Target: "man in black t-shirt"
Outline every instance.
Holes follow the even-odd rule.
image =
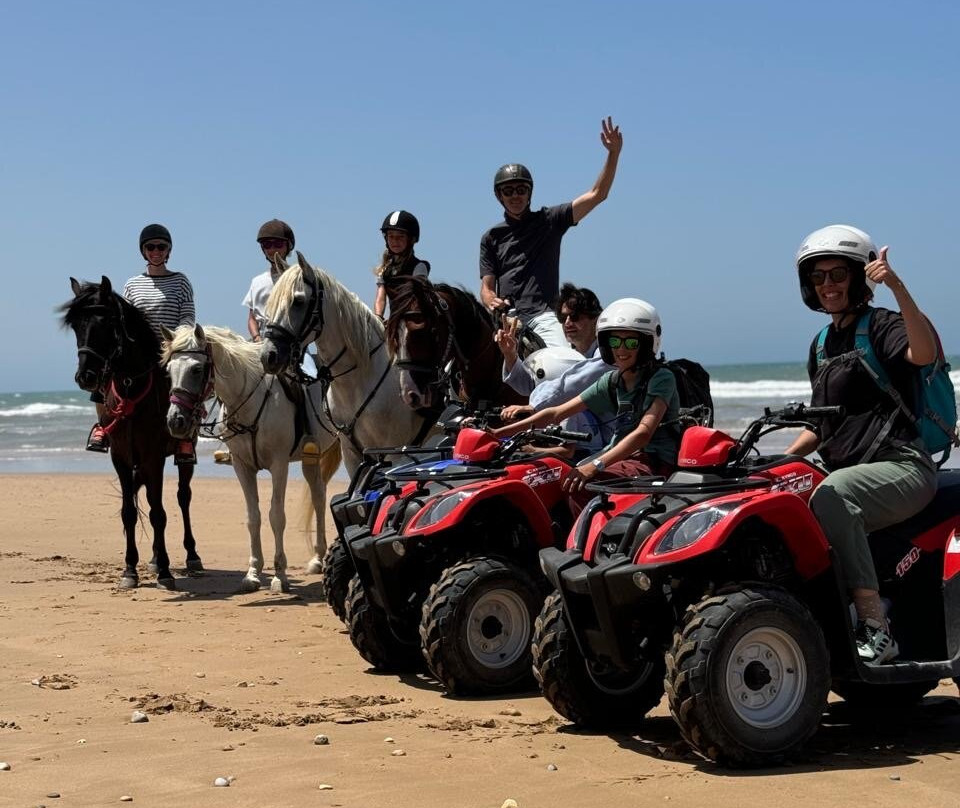
[[[559,263],[561,239],[569,227],[574,226],[607,197],[614,179],[622,144],[622,133],[609,117],[602,122],[601,142],[607,151],[606,161],[593,187],[572,202],[531,211],[530,200],[533,184],[532,175],[524,165],[508,164],[499,168],[494,181],[494,191],[504,210],[504,221],[491,228],[482,236],[480,250],[481,299],[488,309],[504,308],[509,299],[522,322],[542,337],[547,346],[563,347],[567,345],[562,329],[553,311],[559,288]]]

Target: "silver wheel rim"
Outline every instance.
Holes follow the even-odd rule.
[[[471,655],[486,667],[495,669],[508,667],[522,657],[529,650],[531,635],[530,617],[523,599],[512,591],[504,589],[487,591],[479,598],[470,611],[467,624],[467,642]]]
[[[787,632],[771,627],[765,627],[750,631],[739,640],[733,649],[727,662],[725,679],[728,699],[735,712],[746,723],[756,728],[767,729],[780,726],[790,719],[799,709],[807,690],[807,670],[805,658],[798,643]]]

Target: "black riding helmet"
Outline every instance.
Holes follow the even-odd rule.
[[[146,226],[142,229],[139,240],[140,253],[143,254],[143,245],[152,240],[161,240],[167,242],[172,250],[172,238],[168,229],[163,225],[154,223]]]
[[[518,182],[522,182],[529,185],[532,193],[533,183],[533,179],[529,170],[523,164],[505,164],[497,170],[494,180],[494,187],[495,195],[499,196],[499,187],[505,184]]]
[[[403,210],[396,210],[387,215],[383,221],[380,230],[385,235],[388,230],[394,230],[406,233],[410,240],[411,245],[418,242],[420,234],[420,227],[417,218],[410,212]]]
[[[290,251],[295,247],[295,240],[292,228],[280,219],[271,219],[263,224],[258,231],[257,238],[258,243],[265,238],[272,238],[285,239],[288,243]]]

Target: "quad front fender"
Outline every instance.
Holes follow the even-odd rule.
[[[707,555],[721,548],[743,527],[745,532],[751,529],[744,526],[748,519],[758,519],[781,534],[785,546],[792,557],[796,571],[804,579],[810,579],[827,569],[830,564],[829,547],[821,527],[805,502],[796,494],[781,491],[764,493],[743,499],[729,497],[704,503],[695,509],[688,509],[650,536],[639,551],[636,561],[637,565],[661,565],[680,562]],[[679,549],[658,551],[659,547],[672,531],[676,531],[684,520],[713,508],[726,512],[711,524],[701,535]]]

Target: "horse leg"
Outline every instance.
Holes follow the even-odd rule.
[[[162,500],[163,472],[163,457],[159,464],[152,464],[143,473],[144,485],[149,506],[149,519],[154,532],[153,549],[153,555],[157,565],[157,586],[168,591],[176,591],[176,584],[169,568],[169,559],[165,545],[165,531],[167,519]]]
[[[263,566],[263,554],[261,542],[261,521],[258,490],[255,469],[245,464],[235,452],[233,458],[233,467],[243,492],[247,511],[247,523],[250,545],[249,567],[241,583],[241,592],[255,592],[261,587],[260,576]]]
[[[271,592],[276,594],[290,592],[290,587],[286,572],[287,562],[283,542],[286,523],[285,504],[285,494],[288,476],[289,462],[286,458],[282,459],[271,468],[272,486],[271,504],[269,514],[269,518],[275,541],[274,570],[274,576],[271,582]]]
[[[193,534],[190,513],[190,507],[192,499],[191,483],[196,467],[192,464],[183,464],[178,467],[178,479],[177,500],[181,512],[184,528],[183,546],[186,552],[186,560],[185,565],[188,572],[203,572],[204,568],[200,557],[196,551],[196,542]]]
[[[329,481],[339,466],[341,456],[339,443],[333,443],[321,457],[316,465],[302,467],[303,475],[309,487],[315,519],[315,532],[314,555],[307,566],[307,574],[317,574],[323,571],[323,562],[327,549],[325,534],[326,528],[326,489]]]
[[[130,589],[137,588],[139,584],[139,576],[137,570],[139,555],[136,542],[136,531],[138,512],[136,501],[136,490],[134,486],[133,471],[129,466],[120,463],[114,458],[114,465],[118,478],[121,490],[121,517],[126,546],[124,571],[119,582],[119,589]]]

